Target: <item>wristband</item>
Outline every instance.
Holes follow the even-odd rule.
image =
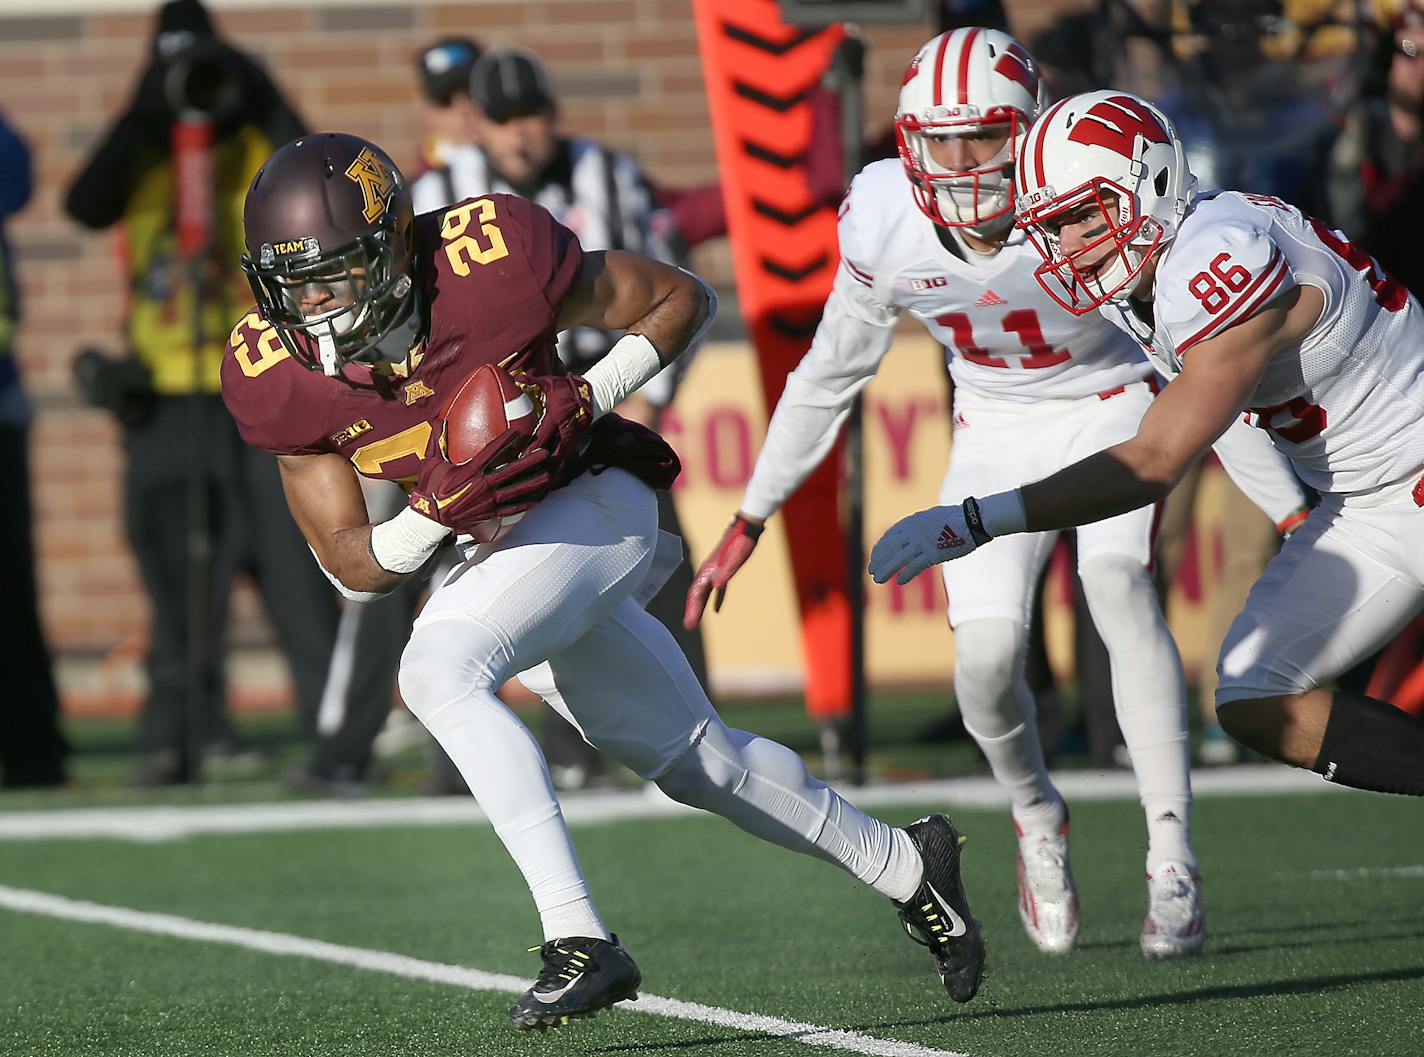
[[[764,523],[759,524],[748,520],[739,513],[732,520],[732,526],[739,526],[742,535],[755,542],[763,534],[765,527]]]
[[[1303,525],[1309,516],[1310,510],[1307,506],[1301,506],[1276,524],[1277,531],[1284,537],[1288,537]]]
[[[990,533],[985,530],[979,506],[977,501],[973,496],[965,498],[961,506],[969,533],[976,546],[982,546],[993,539]]]
[[[628,333],[618,340],[609,352],[583,375],[590,388],[593,418],[597,419],[607,413],[659,373],[664,365],[656,347],[644,334]]]
[[[452,531],[408,506],[393,518],[372,527],[370,541],[371,554],[378,565],[388,573],[405,574],[418,570]]]

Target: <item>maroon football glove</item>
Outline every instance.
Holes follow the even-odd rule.
[[[709,597],[715,588],[716,594],[713,604],[714,612],[719,611],[730,580],[750,557],[764,528],[737,515],[733,519],[713,552],[700,567],[687,594],[683,624],[690,631],[698,627]]]
[[[557,482],[566,469],[582,455],[583,442],[594,422],[591,391],[585,379],[577,375],[525,375],[517,375],[515,380],[543,412],[526,452],[541,448],[548,450],[552,457],[551,474]]]
[[[467,532],[479,523],[525,512],[539,502],[548,492],[552,482],[550,469],[552,460],[548,450],[533,447],[520,455],[523,436],[511,428],[463,464],[454,464],[437,455],[425,459],[415,486],[409,495],[409,504],[418,512],[458,532]]]

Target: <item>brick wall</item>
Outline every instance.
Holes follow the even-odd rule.
[[[60,653],[100,653],[143,632],[145,607],[122,536],[119,503],[121,458],[108,417],[78,406],[68,379],[72,354],[86,342],[114,348],[121,305],[110,236],[86,234],[64,218],[59,205],[70,178],[128,98],[150,42],[151,8],[110,0],[61,0],[43,16],[11,17],[15,8],[0,1],[0,104],[35,152],[37,189],[30,207],[10,224],[24,296],[25,318],[18,339],[19,356],[40,412],[32,438],[42,605],[51,642]],[[454,5],[339,6],[321,2],[264,8],[218,1],[212,8],[225,36],[262,59],[311,126],[347,130],[372,138],[400,159],[414,159],[418,136],[412,58],[419,45],[440,34],[466,32],[488,45],[519,43],[543,55],[561,92],[564,126],[635,153],[656,180],[677,186],[716,177],[694,27],[688,0],[501,0]],[[931,32],[927,25],[868,28],[867,115],[877,127],[891,108],[906,58]],[[1025,0],[1007,4],[1020,35],[1029,36],[1061,10],[1081,8],[1083,3]],[[237,636],[259,642],[267,633],[251,596],[239,592]],[[725,246],[703,250],[697,266],[721,285],[730,281]]]

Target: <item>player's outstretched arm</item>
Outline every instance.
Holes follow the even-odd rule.
[[[878,584],[893,577],[904,584],[925,568],[968,554],[994,537],[1014,532],[1059,530],[1102,520],[1164,499],[1188,469],[1230,425],[1247,405],[1272,355],[1300,341],[1319,318],[1324,296],[1312,286],[1298,286],[1281,295],[1252,317],[1193,348],[1180,373],[1154,400],[1134,437],[1021,488],[948,507],[937,507],[910,515],[891,527],[873,548],[868,570]]]
[[[1060,529],[1098,521],[1164,499],[1190,467],[1227,430],[1247,406],[1272,356],[1300,341],[1318,319],[1324,303],[1318,288],[1297,285],[1248,319],[1195,346],[1184,358],[1182,371],[1151,404],[1134,437],[1020,489],[1027,532]],[[991,536],[999,534],[993,525],[985,525]]]
[[[875,375],[892,342],[896,311],[879,303],[846,278],[844,267],[824,309],[809,351],[787,378],[740,506],[715,548],[698,568],[685,600],[684,627],[697,628],[709,600],[718,612],[731,579],[749,559],[767,519],[780,508],[823,460],[842,428],[857,395]]]

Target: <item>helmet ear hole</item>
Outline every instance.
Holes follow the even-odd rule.
[[[1165,167],[1159,170],[1154,182],[1154,189],[1157,196],[1160,197],[1165,196],[1168,187],[1169,175],[1168,171]]]

